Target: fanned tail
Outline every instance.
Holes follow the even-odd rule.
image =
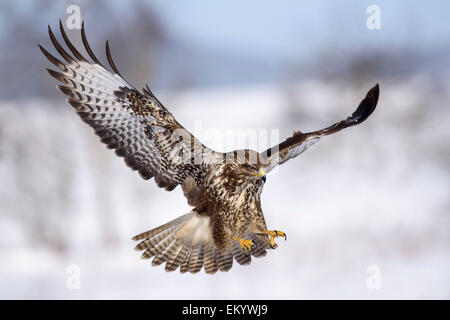
[[[165,263],[165,271],[174,271],[180,266],[180,273],[198,273],[203,267],[206,273],[213,274],[219,271],[228,271],[233,267],[233,256],[239,264],[244,265],[250,264],[252,254],[256,257],[265,256],[267,247],[267,241],[259,236],[249,233],[247,236],[255,242],[256,246],[249,253],[244,253],[238,243],[234,243],[231,251],[227,252],[223,252],[215,246],[210,225],[210,217],[201,215],[195,212],[190,212],[152,230],[137,235],[132,239],[141,242],[134,248],[139,251],[143,250],[142,259],[149,259],[153,257],[152,265],[157,266]]]

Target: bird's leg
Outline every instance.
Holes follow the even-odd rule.
[[[246,253],[251,250],[251,249],[254,244],[255,243],[251,240],[248,240],[240,238],[236,236],[233,236],[233,239],[239,242],[239,243],[241,247],[244,252],[245,253]]]
[[[275,248],[276,244],[274,240],[277,237],[284,237],[286,241],[287,240],[287,236],[284,232],[275,230],[265,230],[264,233],[265,234],[269,236],[270,238],[269,242],[271,247],[274,248]]]

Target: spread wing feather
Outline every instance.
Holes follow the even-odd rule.
[[[101,140],[109,149],[114,149],[117,155],[124,158],[126,164],[141,175],[145,179],[155,178],[157,185],[170,191],[187,178],[192,177],[197,185],[201,185],[201,178],[205,165],[221,155],[206,147],[202,144],[176,121],[172,114],[164,107],[147,86],[141,93],[126,81],[122,77],[113,61],[108,41],[106,45],[106,51],[107,59],[114,73],[106,69],[100,62],[93,52],[88,43],[83,22],[81,32],[82,41],[91,61],[84,57],[69,40],[60,20],[60,31],[64,41],[72,54],[68,53],[59,43],[49,26],[48,31],[52,44],[66,62],[62,62],[41,46],[39,47],[48,60],[61,71],[47,69],[50,75],[63,83],[57,87],[67,96],[67,102],[74,108],[81,119],[92,127]]]
[[[336,123],[326,128],[320,130],[307,133],[303,133],[299,131],[295,131],[293,135],[281,143],[261,153],[262,158],[265,159],[267,166],[266,172],[268,172],[278,165],[280,165],[288,160],[293,158],[299,155],[309,147],[319,141],[321,137],[338,132],[345,128],[357,125],[363,122],[372,114],[376,107],[379,95],[379,86],[377,83],[373,88],[369,90],[365,98],[361,102],[353,114],[346,119]]]

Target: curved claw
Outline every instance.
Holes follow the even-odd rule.
[[[267,230],[263,232],[269,237],[269,244],[272,249],[275,249],[277,246],[275,242],[275,238],[280,237],[284,237],[286,241],[287,240],[287,236],[284,232],[275,230]]]
[[[242,239],[238,237],[234,236],[233,239],[239,242],[239,244],[241,247],[245,255],[246,254],[254,249],[252,248],[256,248],[256,244],[254,241],[250,240]]]
[[[245,256],[251,256],[251,252],[258,247],[257,243],[251,240],[247,240],[250,241],[251,241],[251,245],[248,247],[242,247],[243,252]]]

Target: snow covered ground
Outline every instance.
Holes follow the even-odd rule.
[[[171,299],[263,299],[359,298],[363,299],[398,298],[450,298],[450,214],[449,181],[450,171],[448,90],[437,91],[427,79],[417,78],[380,81],[381,92],[378,109],[365,124],[325,139],[269,176],[263,192],[262,202],[268,226],[288,233],[288,241],[278,240],[279,248],[243,267],[235,264],[229,272],[214,275],[166,273],[162,267],[153,268],[133,250],[132,236],[157,226],[190,210],[179,188],[171,192],[158,189],[153,181],[143,181],[109,150],[102,146],[89,127],[81,122],[64,102],[31,101],[22,103],[0,103],[0,298],[89,299],[120,298]],[[288,91],[278,87],[226,88],[159,95],[180,122],[209,146],[220,151],[248,147],[263,151],[271,142],[242,139],[249,132],[275,133],[275,138],[284,139],[295,129],[306,131],[321,128],[345,117],[352,112],[372,84],[354,87],[347,83],[331,84],[311,80],[292,85]]]

